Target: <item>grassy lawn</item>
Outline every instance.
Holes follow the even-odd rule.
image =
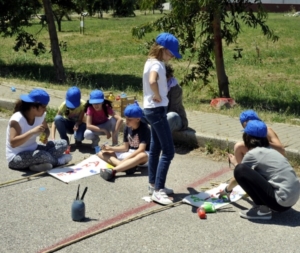
[[[299,18],[285,16],[281,14],[269,14],[268,24],[277,34],[280,38],[278,42],[273,43],[265,38],[259,30],[244,27],[236,45],[224,46],[224,55],[226,70],[230,83],[231,96],[239,105],[231,110],[222,109],[217,111],[209,106],[209,102],[217,93],[217,79],[213,71],[209,86],[203,87],[200,80],[184,86],[184,100],[186,109],[221,113],[237,117],[243,109],[253,108],[257,110],[261,118],[268,122],[287,122],[299,125],[298,121],[293,121],[300,115],[300,71],[300,42],[300,34],[296,32],[299,26]],[[145,47],[145,42],[155,37],[159,32],[150,33],[141,42],[131,36],[131,28],[159,18],[161,14],[143,14],[137,11],[137,16],[133,18],[113,18],[107,13],[103,19],[92,17],[85,18],[85,35],[79,34],[79,16],[73,16],[73,21],[62,21],[62,32],[58,33],[59,40],[67,43],[67,50],[62,52],[63,61],[68,77],[68,86],[76,85],[82,88],[88,94],[91,89],[98,88],[105,90],[113,90],[116,94],[124,91],[128,94],[137,94],[141,101],[142,95],[142,73],[144,63],[147,57]],[[67,87],[54,84],[54,70],[52,66],[52,55],[48,52],[37,57],[30,53],[14,52],[12,48],[15,38],[1,38],[0,43],[0,80],[37,86],[65,89]],[[175,76],[180,80],[194,62],[189,63],[185,55],[181,61],[174,60],[172,63],[175,69]],[[50,48],[47,29],[45,28],[39,33],[41,26],[37,20],[32,20],[33,26],[27,29],[34,34],[38,33],[38,39],[42,41]],[[242,58],[234,59],[235,47],[243,48]]]

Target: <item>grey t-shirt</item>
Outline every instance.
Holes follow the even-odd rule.
[[[286,158],[277,151],[273,149],[257,147],[247,152],[241,163],[255,170],[265,178],[273,187],[275,192],[275,196],[278,204],[285,207],[289,207],[294,205],[298,201],[300,193],[300,183],[297,177],[295,172],[289,163]]]

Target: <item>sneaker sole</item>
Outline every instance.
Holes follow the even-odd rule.
[[[174,203],[170,200],[170,202],[169,200],[167,204],[167,202],[163,202],[154,198],[151,198],[153,201],[162,205],[166,205]]]
[[[154,202],[164,205],[172,204],[174,202],[172,201],[171,200],[167,198],[168,199],[162,198],[162,200],[160,200],[155,197],[153,197],[153,194],[151,198]],[[163,201],[164,199],[168,201],[165,202]]]
[[[240,217],[251,220],[268,220],[272,219],[272,216],[266,216],[268,215],[262,216],[257,216],[253,217],[245,215],[242,213],[240,213]]]

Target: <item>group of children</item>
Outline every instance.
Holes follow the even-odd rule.
[[[253,202],[253,207],[248,210],[241,210],[240,217],[248,219],[272,219],[272,211],[281,212],[288,210],[298,201],[300,194],[300,185],[299,180],[294,170],[288,161],[285,156],[285,149],[274,130],[266,125],[258,116],[254,110],[248,110],[240,113],[240,122],[243,128],[243,141],[236,143],[234,147],[234,154],[228,154],[229,161],[234,167],[234,175],[227,186],[220,192],[220,198],[225,195],[230,199],[230,195],[233,189],[236,185],[240,185],[251,198]]]
[[[66,99],[60,106],[53,122],[51,132],[51,140],[47,141],[50,134],[45,118],[46,108],[50,99],[48,93],[41,89],[35,89],[27,95],[22,95],[17,103],[7,128],[6,155],[9,167],[13,169],[23,169],[28,168],[35,171],[49,170],[53,167],[68,163],[72,158],[70,154],[64,154],[70,142],[67,134],[74,134],[75,145],[81,145],[83,139],[92,140],[92,147],[99,145],[100,135],[105,135],[107,139],[112,139],[112,145],[104,144],[98,156],[114,166],[114,169],[100,169],[100,176],[106,180],[112,180],[118,172],[134,173],[138,165],[148,165],[149,182],[148,191],[152,196],[152,200],[164,205],[172,203],[168,195],[173,194],[173,190],[165,186],[168,170],[174,155],[174,148],[171,131],[186,130],[188,122],[182,102],[182,91],[177,81],[173,76],[173,69],[166,63],[174,57],[181,58],[179,52],[179,44],[177,38],[168,33],[162,33],[157,36],[155,43],[150,49],[143,73],[143,111],[136,102],[126,107],[124,112],[126,124],[124,131],[123,144],[118,145],[118,134],[123,121],[121,117],[113,111],[111,102],[105,98],[103,92],[99,90],[91,91],[88,102],[82,101],[80,89],[72,86],[66,93]],[[236,144],[234,148],[234,154],[228,154],[229,161],[235,166],[234,175],[228,186],[219,193],[221,198],[224,194],[229,197],[235,185],[239,184],[253,200],[254,204],[253,209],[241,211],[240,216],[249,219],[271,219],[272,211],[286,211],[299,200],[300,190],[299,181],[293,169],[286,158],[284,148],[275,132],[262,121],[253,110],[249,110],[241,113],[240,122],[244,129],[243,141]],[[36,137],[45,132],[46,138],[41,139],[44,145],[36,143]],[[57,128],[61,139],[55,141],[55,132]]]
[[[51,139],[55,140],[55,132],[58,131],[60,138],[66,140],[68,144],[71,143],[67,134],[74,134],[75,145],[81,145],[83,139],[92,140],[92,148],[99,145],[98,144],[100,140],[99,135],[106,135],[107,139],[112,139],[112,145],[116,145],[118,142],[118,135],[122,122],[122,118],[113,111],[111,101],[105,99],[103,92],[100,90],[93,90],[90,94],[89,100],[86,102],[81,99],[81,92],[79,88],[74,86],[68,89],[65,101],[60,106],[52,124],[51,131]],[[84,123],[84,117],[86,114],[86,119]]]

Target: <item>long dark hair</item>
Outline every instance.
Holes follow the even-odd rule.
[[[102,108],[107,118],[108,117],[109,117],[108,113],[107,108],[108,107],[112,108],[112,102],[106,99],[105,98],[102,104]],[[88,99],[84,107],[84,112],[86,113],[89,106],[91,106],[93,105],[89,103],[89,101]]]
[[[245,144],[245,145],[249,150],[258,147],[269,147],[269,142],[266,136],[262,138],[256,137],[249,135],[246,133],[244,133],[243,136],[243,140]]]
[[[19,99],[18,99],[15,104],[14,108],[13,113],[20,112],[21,112],[24,117],[25,113],[25,112],[29,111],[31,107],[39,108],[38,107],[43,105],[39,103],[37,103],[25,102]]]
[[[167,63],[166,65],[165,63],[166,75],[167,79],[171,78],[172,76],[173,78],[174,71],[174,67],[173,69],[172,65]]]

